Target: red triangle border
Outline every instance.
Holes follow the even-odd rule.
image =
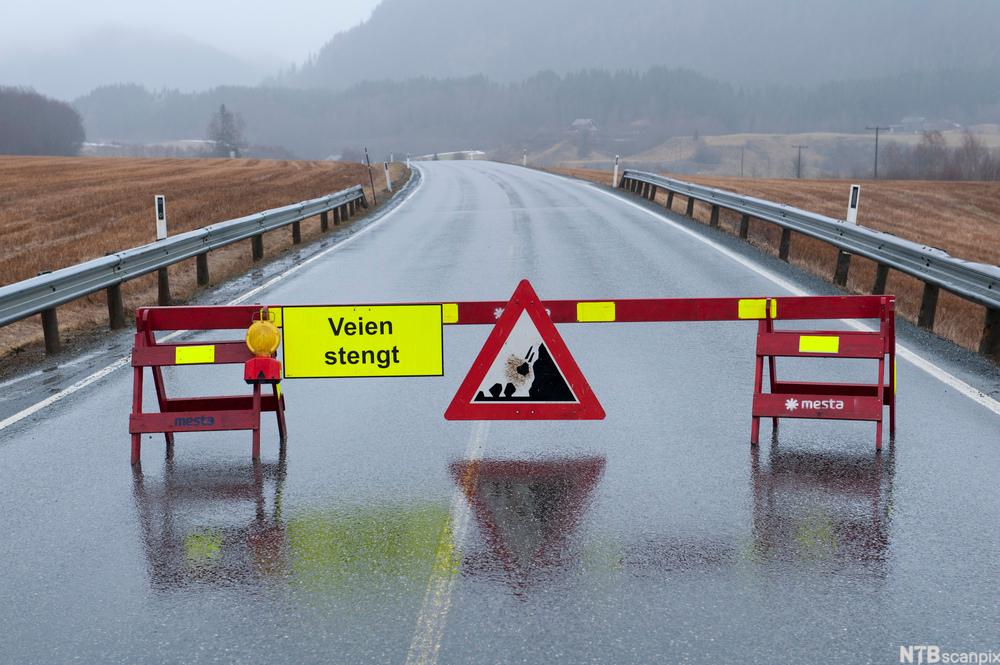
[[[528,280],[521,280],[443,416],[448,420],[600,420],[605,418],[604,410]],[[526,310],[551,355],[558,366],[572,391],[579,401],[571,403],[534,403],[526,402],[478,403],[473,401],[478,390],[521,315]]]

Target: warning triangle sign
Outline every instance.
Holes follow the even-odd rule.
[[[529,282],[522,279],[445,413],[447,420],[525,420],[604,419],[605,413]]]

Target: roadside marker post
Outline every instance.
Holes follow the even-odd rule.
[[[761,418],[772,418],[775,428],[781,418],[867,421],[876,423],[876,449],[881,449],[884,415],[887,407],[890,437],[895,435],[895,296],[815,296],[760,298],[671,298],[541,301],[527,280],[523,280],[508,301],[271,306],[163,307],[139,309],[132,363],[134,370],[133,408],[130,423],[133,463],[139,459],[141,433],[161,432],[172,445],[174,432],[222,430],[253,430],[253,458],[259,457],[260,412],[276,411],[282,444],[287,438],[279,379],[443,376],[443,328],[453,325],[493,325],[493,329],[444,414],[447,420],[525,420],[604,419],[604,410],[554,325],[570,323],[757,322],[755,374],[751,399],[751,445],[758,445]],[[244,363],[244,379],[255,387],[252,395],[185,398],[167,398],[162,375],[163,366]],[[842,383],[778,379],[777,358],[855,359],[877,361],[877,375],[871,383]],[[248,329],[255,322],[262,341],[236,341],[172,344],[156,342],[155,331]],[[776,329],[775,321],[877,320],[877,331]],[[142,401],[143,369],[151,368],[160,413],[144,413]],[[280,336],[283,364],[273,357]],[[272,385],[273,395],[261,395],[261,385]]]
[[[167,229],[167,220],[165,202],[165,195],[156,195],[154,199],[156,237],[157,241],[166,239],[168,234]]]
[[[854,183],[851,187],[846,221],[851,224],[857,225],[857,220],[859,204],[860,189],[860,185]]]

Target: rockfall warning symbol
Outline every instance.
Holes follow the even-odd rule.
[[[604,419],[604,411],[527,279],[523,280],[518,286],[446,412],[444,417],[449,420]]]

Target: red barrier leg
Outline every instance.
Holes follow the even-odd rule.
[[[758,353],[755,358],[754,397],[760,394],[762,390],[763,368],[763,357]],[[760,419],[758,416],[752,416],[751,439],[751,446],[757,446],[759,441]],[[760,321],[759,325],[758,336],[764,331],[764,323]]]
[[[132,369],[134,374],[133,393],[133,400],[132,411],[133,415],[138,416],[142,411],[143,367],[136,367]],[[141,433],[133,433],[131,436],[131,465],[139,463],[141,455]]]
[[[261,391],[260,384],[254,384],[253,389],[253,395],[252,408],[254,413],[255,425],[252,431],[252,460],[260,460],[260,435],[261,421],[260,417],[261,407]]]
[[[155,366],[151,368],[160,412],[163,413],[167,411],[167,399],[164,380],[161,367]],[[165,432],[164,434],[166,443],[168,448],[172,448],[174,441],[173,432]]]
[[[777,383],[776,372],[776,360],[774,356],[769,356],[768,359],[769,381],[769,390],[774,393],[776,381]],[[775,416],[772,419],[773,434],[778,434],[779,418]],[[774,330],[769,319],[768,324],[768,330]]]
[[[880,406],[879,413],[879,419],[876,424],[876,450],[879,451],[882,449],[882,434],[884,415],[884,393],[885,359],[884,355],[879,358],[879,363],[878,370],[879,374],[877,392],[878,402]]]

